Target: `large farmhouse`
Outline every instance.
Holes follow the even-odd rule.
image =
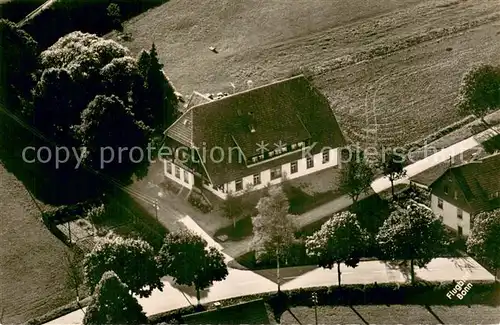
[[[431,207],[435,214],[438,215],[444,224],[449,227],[456,230],[460,236],[468,236],[470,232],[473,217],[479,213],[492,210],[500,207],[500,154],[496,154],[467,164],[448,169],[445,173],[430,185],[431,191]]]
[[[292,179],[336,166],[339,161],[339,149],[346,143],[326,98],[314,88],[304,76],[295,77],[214,100],[196,93],[190,99],[191,104],[180,118],[165,131],[165,145],[173,154],[164,158],[165,176],[188,188],[203,187],[224,200],[229,192],[237,196],[247,190],[258,190],[269,184],[273,185],[282,182],[285,178]]]

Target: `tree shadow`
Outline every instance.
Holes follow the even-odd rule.
[[[188,298],[192,300],[192,301],[196,301],[196,289],[192,286],[181,285],[177,284],[173,278],[168,276],[167,281],[173,288],[174,288],[178,290],[185,295],[188,295],[187,299]],[[200,290],[200,299],[203,299],[207,297],[210,290],[210,288],[204,290]]]

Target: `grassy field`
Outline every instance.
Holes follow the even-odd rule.
[[[4,315],[2,323],[20,323],[41,315],[65,304],[75,299],[71,289],[67,287],[67,279],[65,261],[65,257],[69,250],[61,241],[51,234],[39,219],[39,213],[22,184],[0,164],[0,309],[3,309]]]
[[[412,0],[367,2],[362,0],[296,0],[292,1],[270,0],[225,1],[217,0],[191,1],[188,7],[183,0],[172,0],[133,19],[125,24],[125,31],[131,34],[133,40],[123,43],[135,53],[155,42],[166,71],[178,90],[188,95],[193,90],[204,92],[232,91],[231,82],[239,90],[247,88],[247,80],[252,80],[255,86],[286,77],[299,71],[308,72],[315,83],[329,99],[347,138],[366,146],[376,142],[387,145],[398,145],[413,141],[460,119],[453,105],[461,77],[470,65],[480,62],[500,63],[500,43],[494,41],[500,33],[500,2],[493,0]],[[219,54],[209,51],[209,46],[216,46]]]
[[[359,306],[345,307],[337,306],[333,307],[327,306],[322,306],[318,307],[318,323],[323,324],[438,324],[496,324],[500,318],[500,307],[494,307],[477,305],[467,306],[431,306],[427,309],[425,306],[409,305],[375,305],[373,306]],[[315,324],[314,308],[306,307],[293,307],[290,314],[289,310],[283,314],[281,318],[281,324]]]

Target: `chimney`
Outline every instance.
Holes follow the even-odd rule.
[[[249,111],[251,112],[248,112],[248,125],[251,133],[255,133],[256,131],[254,125],[254,123],[253,112]]]

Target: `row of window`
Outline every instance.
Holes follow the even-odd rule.
[[[267,158],[271,158],[288,152],[289,147],[291,151],[295,150],[299,148],[303,148],[305,146],[305,142],[301,142],[299,143],[293,144],[289,146],[285,145],[272,151],[267,152]],[[265,159],[266,158],[264,154],[262,154],[258,156],[255,156],[251,158],[253,163],[256,163]]]
[[[166,165],[166,170],[168,174],[172,174],[172,166],[173,164],[169,162],[167,162]],[[174,176],[179,179],[181,179],[180,174],[180,167],[176,166],[175,166],[175,171]],[[188,172],[184,170],[184,182],[189,184],[189,174]]]
[[[270,180],[274,180],[282,177],[282,170],[281,166],[270,169]],[[294,161],[290,163],[290,174],[298,173],[298,161]],[[261,174],[259,173],[253,175],[253,185],[256,186],[261,184]],[[313,157],[306,157],[306,168],[309,169],[314,167],[314,162]],[[243,183],[242,179],[240,179],[235,181],[235,191],[239,191],[243,190]],[[322,163],[325,164],[329,162],[330,158],[329,151],[324,151],[322,157]]]
[[[457,218],[459,219],[463,219],[463,210],[459,208],[457,208]],[[443,210],[444,202],[441,198],[438,198],[438,202],[437,205],[439,209]]]

